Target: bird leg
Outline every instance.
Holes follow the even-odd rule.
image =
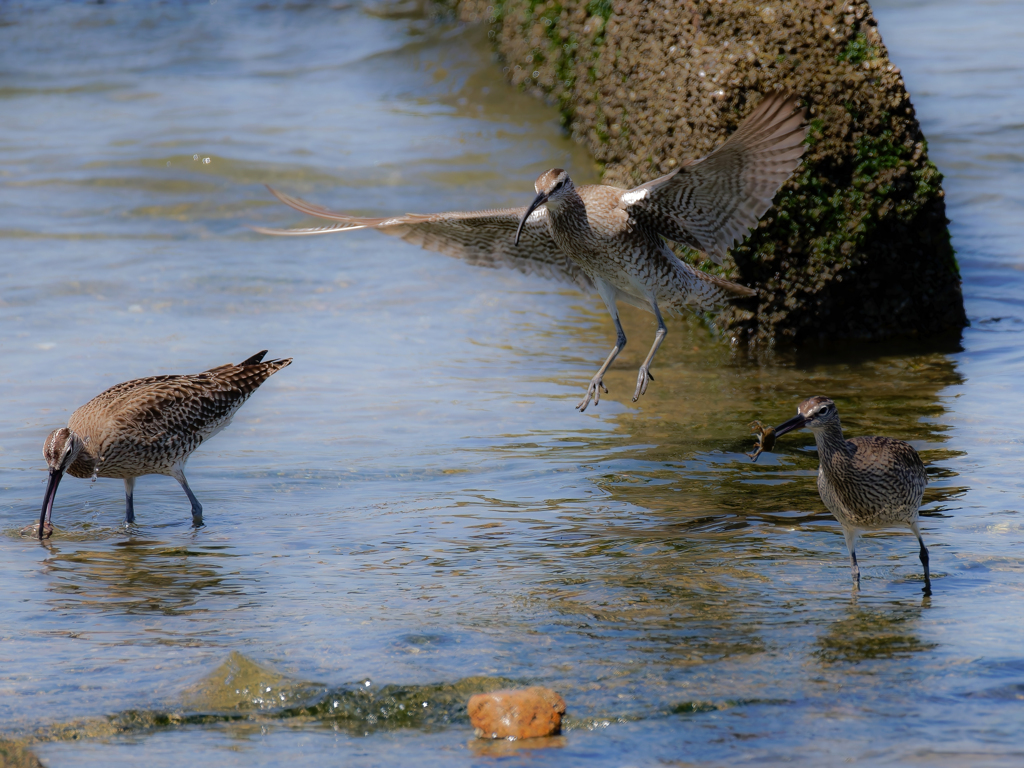
[[[654,377],[649,371],[649,367],[655,355],[667,333],[667,329],[665,325],[656,300],[651,299],[651,305],[658,322],[658,328],[653,345],[639,371],[636,389],[632,400],[636,402],[640,396],[646,392],[648,381],[653,381]]]
[[[859,592],[860,586],[860,573],[855,551],[857,532],[853,529],[848,529],[844,527],[844,535],[850,556],[852,576],[855,590]]]
[[[920,545],[919,558],[923,566],[924,572],[925,585],[923,591],[925,595],[931,595],[931,587],[929,563],[929,554],[921,536],[917,520],[910,526],[916,537]]]
[[[583,413],[592,399],[595,406],[599,403],[601,389],[607,394],[608,390],[603,384],[603,377],[614,360],[626,344],[627,340],[618,317],[614,317],[617,334],[616,345],[608,356],[604,363],[589,384],[587,393],[577,406],[578,410]]]
[[[182,469],[180,468],[174,468],[172,476],[177,480],[188,497],[190,501],[192,509],[193,525],[197,527],[203,525],[202,512],[202,506],[191,490],[188,484]]]
[[[126,499],[126,505],[125,524],[128,525],[134,524],[135,520],[133,501],[133,495],[136,478],[133,477],[129,478],[124,478],[125,493]]]
[[[596,279],[596,286],[614,322],[617,333],[616,345],[589,384],[587,393],[576,407],[581,412],[585,411],[592,399],[595,406],[599,403],[601,389],[607,394],[608,390],[603,384],[603,377],[612,363],[627,343],[627,339],[621,325],[616,300],[616,289],[604,280]]]

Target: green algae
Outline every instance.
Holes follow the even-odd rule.
[[[828,633],[818,638],[814,655],[822,664],[857,663],[878,659],[889,659],[933,650],[938,644],[921,641],[907,625],[911,625],[918,614],[914,610],[895,611],[853,610],[849,616],[836,622]]]
[[[587,12],[592,16],[601,16],[606,22],[613,13],[613,8],[611,0],[589,0],[586,7]]]
[[[104,740],[152,731],[199,725],[223,725],[249,723],[308,722],[359,735],[383,730],[414,729],[430,732],[452,727],[470,727],[467,706],[470,696],[524,684],[509,678],[473,675],[450,683],[374,685],[369,679],[336,687],[292,678],[234,651],[218,667],[184,690],[178,702],[164,709],[128,709],[105,717],[45,725],[14,739],[0,739],[0,768],[38,768],[42,765],[29,750],[30,745],[46,742]],[[591,729],[594,724],[612,719],[619,722],[669,715],[697,715],[753,705],[776,705],[788,703],[780,700],[732,699],[721,701],[683,701],[668,709],[645,713],[635,712],[611,717],[565,718],[564,729]]]
[[[255,662],[238,652],[231,652],[222,664],[184,691],[178,701],[164,708],[126,710],[104,717],[42,726],[18,739],[0,742],[0,758],[7,749],[12,755],[24,753],[31,743],[109,738],[152,730],[185,726],[240,722],[306,721],[317,722],[360,735],[375,731],[411,728],[432,731],[455,725],[468,725],[467,702],[472,695],[515,686],[517,681],[500,677],[472,676],[452,682],[425,684],[393,684],[375,685],[369,679],[335,687],[296,679]]]
[[[866,37],[863,33],[858,33],[853,40],[850,41],[837,58],[840,61],[844,61],[854,65],[859,64],[871,58],[874,58],[874,49],[868,42]]]

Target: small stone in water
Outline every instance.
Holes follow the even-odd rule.
[[[546,737],[560,733],[561,721],[566,709],[564,699],[556,692],[548,688],[536,686],[525,689],[496,691],[472,696],[468,704],[468,713],[477,737],[491,739],[520,739]]]

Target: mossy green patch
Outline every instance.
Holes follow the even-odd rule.
[[[838,56],[837,60],[848,62],[853,65],[859,64],[875,56],[875,50],[869,43],[866,37],[863,33],[858,33],[846,46]]]
[[[612,16],[613,8],[611,0],[589,0],[586,6],[587,13],[593,16],[600,16],[606,21]]]

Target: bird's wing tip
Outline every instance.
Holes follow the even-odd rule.
[[[364,224],[336,224],[327,226],[306,228],[282,229],[271,228],[252,225],[244,225],[249,229],[257,233],[274,236],[300,236],[326,234],[367,228]]]
[[[262,350],[239,363],[237,367],[242,367],[259,364],[267,354],[268,350]]]

